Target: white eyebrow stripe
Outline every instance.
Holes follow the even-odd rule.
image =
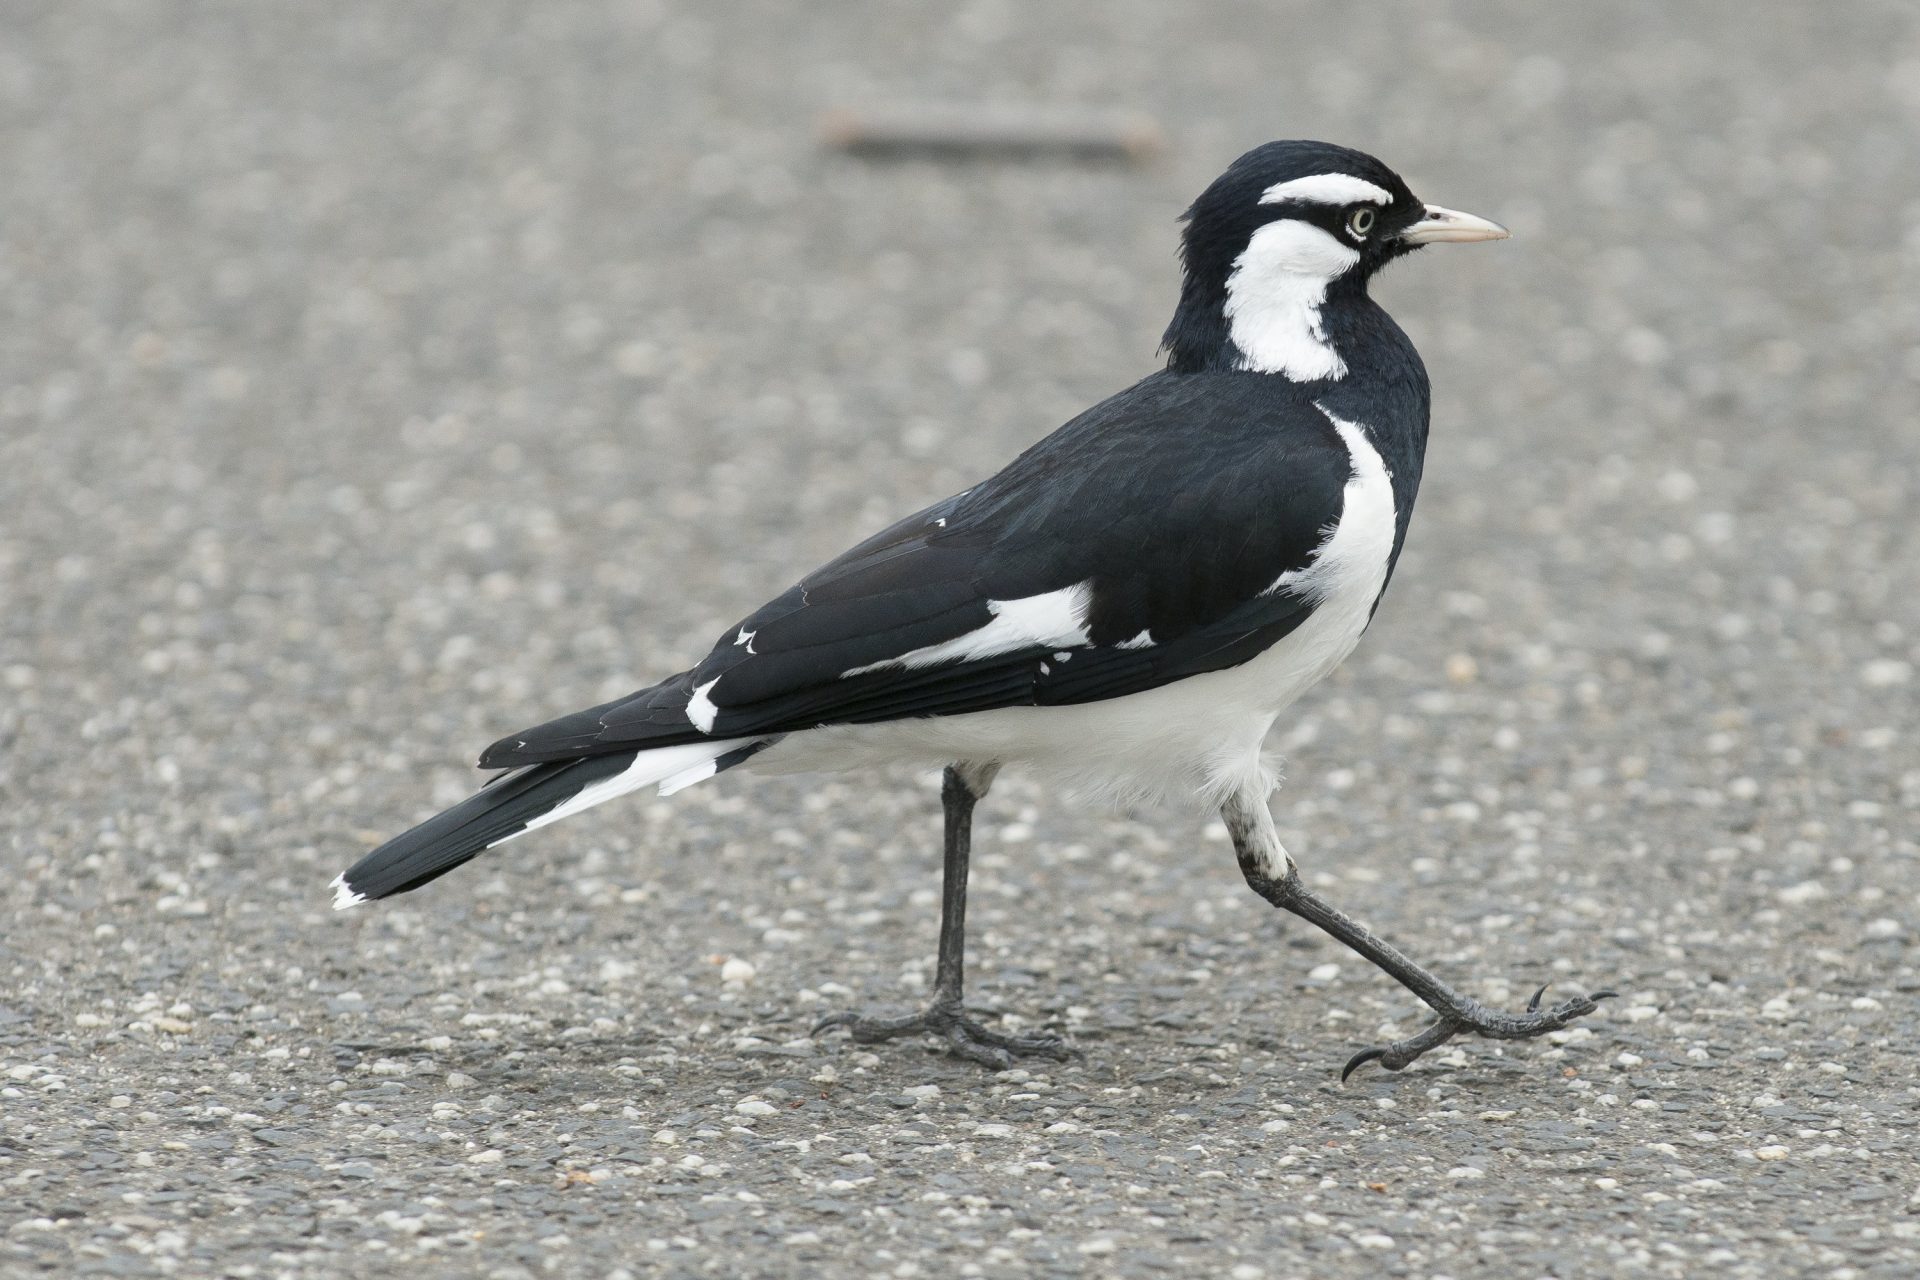
[[[1392,203],[1392,193],[1377,185],[1347,174],[1325,173],[1298,178],[1273,185],[1265,190],[1259,200],[1260,204],[1300,201],[1329,205],[1342,205],[1355,202],[1366,202],[1384,205]]]

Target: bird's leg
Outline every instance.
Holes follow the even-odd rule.
[[[1278,841],[1264,794],[1245,791],[1235,794],[1221,810],[1232,839],[1243,875],[1253,890],[1275,906],[1307,920],[1374,964],[1417,996],[1440,1016],[1424,1030],[1403,1040],[1356,1054],[1342,1070],[1343,1082],[1358,1066],[1373,1060],[1389,1070],[1401,1070],[1425,1052],[1464,1032],[1497,1039],[1525,1039],[1545,1034],[1596,1010],[1597,1002],[1615,993],[1604,991],[1570,999],[1544,1011],[1539,1008],[1542,986],[1521,1015],[1492,1010],[1454,990],[1431,972],[1314,893],[1301,879],[1296,866]]]
[[[857,1043],[876,1043],[907,1034],[932,1033],[940,1036],[956,1055],[996,1069],[1010,1068],[1016,1056],[1036,1055],[1065,1060],[1071,1053],[1059,1037],[1050,1035],[1012,1036],[990,1031],[966,1015],[963,1003],[966,896],[969,871],[973,809],[989,788],[999,766],[959,764],[946,768],[942,788],[945,840],[941,923],[933,1001],[922,1013],[894,1018],[871,1018],[846,1012],[830,1015],[814,1025],[813,1034],[843,1025]]]

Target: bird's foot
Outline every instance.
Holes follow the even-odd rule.
[[[1425,1053],[1459,1034],[1474,1034],[1495,1039],[1526,1039],[1552,1032],[1596,1010],[1599,1002],[1617,995],[1614,991],[1600,991],[1584,997],[1574,997],[1544,1011],[1539,1006],[1547,985],[1542,985],[1534,994],[1523,1014],[1517,1015],[1491,1010],[1473,1000],[1459,999],[1451,1003],[1436,1022],[1411,1037],[1355,1054],[1341,1071],[1342,1083],[1361,1065],[1374,1061],[1389,1071],[1400,1071]]]
[[[969,1017],[958,999],[937,1001],[919,1014],[889,1018],[872,1018],[849,1012],[831,1014],[817,1022],[810,1033],[816,1036],[834,1027],[845,1027],[856,1043],[873,1044],[910,1034],[932,1034],[941,1038],[953,1054],[997,1071],[1012,1067],[1017,1057],[1038,1056],[1066,1062],[1074,1053],[1061,1037],[1047,1034],[1011,1035],[991,1031]]]

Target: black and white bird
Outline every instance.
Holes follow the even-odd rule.
[[[934,1001],[921,1014],[884,1020],[841,1013],[824,1020],[864,1042],[931,1031],[961,1055],[991,1066],[1068,1052],[1057,1036],[997,1034],[968,1016],[962,1004],[965,899],[973,809],[1003,766],[1111,797],[1193,799],[1221,811],[1247,882],[1261,897],[1325,930],[1413,991],[1438,1017],[1424,1032],[1353,1057],[1397,1070],[1460,1032],[1514,1039],[1542,1035],[1592,1011],[1607,992],[1508,1015],[1463,996],[1309,890],[1278,838],[1266,803],[1277,779],[1262,746],[1277,717],[1354,650],[1392,574],[1420,480],[1429,419],[1429,379],[1410,340],[1367,291],[1384,265],[1424,245],[1506,238],[1498,223],[1419,201],[1400,177],[1372,156],[1323,142],[1279,140],[1243,154],[1185,213],[1182,295],[1163,340],[1168,365],[1064,425],[992,477],[872,535],[731,627],[696,666],[631,695],[501,738],[478,763],[507,770],[470,798],[370,852],[334,882],[338,908],[415,889],[500,843],[649,785],[667,795],[736,767],[782,772],[854,770],[906,762],[944,768],[945,882]]]

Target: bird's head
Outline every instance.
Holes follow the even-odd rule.
[[[1490,220],[1421,202],[1398,175],[1371,155],[1328,143],[1295,140],[1270,142],[1241,156],[1195,200],[1184,216],[1182,299],[1163,341],[1172,368],[1182,371],[1225,368],[1282,374],[1297,381],[1343,377],[1346,364],[1325,330],[1322,308],[1364,298],[1366,281],[1388,262],[1426,244],[1506,238],[1508,231]]]

